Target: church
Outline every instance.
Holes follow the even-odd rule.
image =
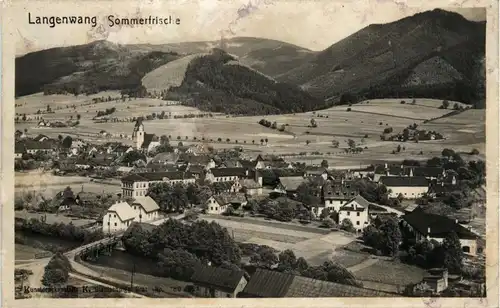
[[[154,134],[148,134],[145,132],[144,125],[142,122],[142,119],[138,119],[135,124],[134,129],[132,134],[132,138],[134,145],[135,149],[143,152],[147,153],[151,151],[155,148],[160,145],[159,138]]]

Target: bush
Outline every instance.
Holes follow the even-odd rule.
[[[351,110],[351,108],[347,108],[346,112],[347,111],[350,112]]]

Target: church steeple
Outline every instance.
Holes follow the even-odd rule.
[[[134,129],[132,134],[132,138],[135,145],[136,149],[140,149],[141,148],[144,141],[144,137],[145,133],[144,126],[141,118],[138,118],[135,124]]]

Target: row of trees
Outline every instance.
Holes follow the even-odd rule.
[[[275,121],[271,123],[270,121],[263,119],[262,118],[259,122],[260,125],[273,129],[276,129],[280,131],[284,131],[286,126],[285,124],[281,124],[278,128],[278,123]]]
[[[83,244],[93,242],[105,237],[101,230],[93,231],[89,231],[80,227],[77,227],[71,223],[67,224],[62,223],[58,223],[48,224],[43,221],[39,220],[35,218],[32,218],[28,220],[23,220],[22,224],[16,224],[16,228],[17,228],[25,232],[29,232],[53,237],[57,237],[73,241],[77,243]]]

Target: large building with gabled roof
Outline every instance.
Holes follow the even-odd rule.
[[[162,183],[175,184],[180,183],[184,184],[195,183],[196,179],[194,175],[190,172],[176,171],[170,171],[168,172],[156,172],[134,173],[130,174],[126,176],[121,179],[122,185],[122,193],[123,197],[141,197],[146,196],[148,190],[151,185],[157,183]]]

